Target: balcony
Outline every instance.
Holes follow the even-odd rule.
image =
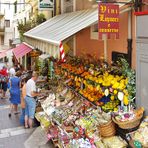
[[[3,19],[4,18],[4,14],[0,12],[0,19]]]
[[[0,45],[0,51],[5,50],[10,48],[9,45]]]

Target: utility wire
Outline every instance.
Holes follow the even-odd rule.
[[[28,5],[32,5],[29,3],[10,3],[4,2],[6,3],[0,2],[0,5],[4,5],[2,4],[7,5],[25,5],[23,4]]]
[[[125,4],[131,4],[135,3],[131,0],[130,2],[120,1],[115,1],[111,0],[113,1],[103,0],[98,0],[95,2],[108,3],[112,3]]]

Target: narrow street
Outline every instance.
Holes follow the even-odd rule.
[[[48,143],[47,142],[47,138],[44,136],[46,136],[43,131],[40,127],[31,129],[24,129],[24,127],[20,125],[19,120],[19,116],[21,115],[12,115],[12,116],[10,119],[8,116],[9,110],[10,108],[8,99],[0,99],[0,148],[48,148],[53,148],[52,144]]]
[[[9,109],[10,109],[9,104],[9,100],[7,99],[0,99],[0,148],[24,148],[24,143],[32,132],[33,132],[34,129],[27,129],[29,130],[24,129],[24,127],[20,125],[19,120],[19,115],[12,115],[12,117],[10,118],[8,117]]]
[[[0,0],[0,148],[148,148],[148,46],[148,0]]]

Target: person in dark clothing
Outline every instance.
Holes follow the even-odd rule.
[[[5,98],[6,93],[7,89],[8,77],[8,71],[6,67],[4,66],[2,70],[0,72],[0,78],[2,93],[2,99]]]

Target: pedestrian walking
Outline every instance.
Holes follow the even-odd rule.
[[[21,84],[20,80],[21,82],[20,78],[21,74],[19,71],[14,75],[16,76],[11,77],[10,80],[10,96],[11,108],[11,112],[10,114],[9,112],[9,117],[11,117],[11,113],[13,113],[14,111],[14,114],[18,114],[19,113],[18,110],[18,104],[20,104],[20,90]]]
[[[32,73],[32,78],[27,81],[26,87],[26,91],[25,104],[26,105],[25,108],[25,128],[29,128],[28,127],[32,128],[33,126],[33,121],[35,113],[36,103],[35,97],[36,97],[40,94],[36,92],[36,81],[38,77],[37,73],[35,72]]]
[[[23,85],[22,90],[21,103],[21,111],[20,122],[23,126],[25,123],[25,104],[26,90],[26,85],[27,81],[31,78],[30,77],[29,75],[25,77],[22,81],[22,87]]]
[[[6,96],[7,87],[8,79],[8,71],[6,67],[4,66],[2,70],[0,72],[0,76],[1,74],[0,78],[1,86],[2,94],[2,98],[3,100]]]
[[[2,75],[0,73],[0,93],[2,93]]]

